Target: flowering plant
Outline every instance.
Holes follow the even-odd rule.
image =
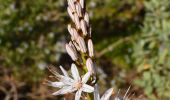
[[[48,80],[45,83],[50,86],[60,88],[58,91],[53,93],[53,95],[61,95],[71,93],[75,93],[75,100],[85,99],[86,98],[91,100],[94,96],[94,100],[109,100],[111,96],[113,93],[113,88],[108,89],[100,99],[100,97],[98,89],[97,80],[97,76],[95,68],[94,59],[94,52],[93,43],[91,37],[91,29],[89,21],[89,16],[87,12],[86,13],[85,2],[84,0],[68,0],[68,5],[67,10],[70,17],[73,23],[69,24],[68,27],[68,32],[70,33],[71,37],[71,38],[70,42],[66,44],[66,50],[69,56],[72,58],[73,62],[71,66],[71,72],[72,76],[70,78],[70,76],[66,70],[61,66],[60,65],[61,72],[62,70],[63,75],[62,75],[57,72],[51,67],[49,67],[49,69],[53,74],[54,76],[58,81],[53,82]],[[85,95],[81,96],[82,92],[86,92],[87,95]],[[115,100],[121,100],[117,97],[115,97]],[[125,95],[123,100],[127,99],[126,98],[126,95]],[[93,97],[89,94],[93,93]],[[79,72],[80,70],[81,74]]]

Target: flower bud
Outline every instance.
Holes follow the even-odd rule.
[[[91,39],[89,39],[88,42],[88,47],[89,55],[90,57],[94,57],[94,51],[93,44]]]
[[[71,40],[69,43],[69,44],[71,48],[75,51],[76,51],[76,49],[73,43],[72,42]]]
[[[73,36],[75,41],[79,36],[78,32],[77,31],[74,27],[73,30]]]
[[[86,62],[86,64],[87,70],[93,74],[94,74],[94,65],[91,59],[92,58],[88,58]]]
[[[80,51],[80,48],[77,43],[73,41],[74,46],[76,47],[77,51]]]
[[[77,2],[76,5],[76,11],[79,17],[82,17],[82,10],[81,6],[79,2]]]
[[[77,28],[80,29],[80,25],[81,27],[80,22],[78,15],[75,13],[74,16],[74,23],[75,23]]]
[[[85,42],[83,38],[79,36],[77,40],[78,46],[79,44],[80,49],[83,53],[87,53],[85,52],[87,51]]]
[[[81,28],[84,36],[88,35],[87,34],[87,29],[86,22],[83,20],[81,20],[80,24],[81,22]]]
[[[68,6],[67,9],[67,11],[72,20],[73,21],[74,21],[74,17],[72,9]]]
[[[73,11],[75,11],[75,7],[74,2],[73,0],[68,0],[68,6],[70,6]]]
[[[73,30],[70,24],[69,24],[67,28],[71,36],[73,36]]]
[[[84,0],[80,0],[81,8],[82,6],[83,10],[85,5]]]
[[[69,54],[73,61],[76,61],[78,59],[77,52],[68,44],[66,44],[66,50],[68,54]]]
[[[87,25],[89,25],[89,16],[87,12],[85,12],[84,20],[86,21]]]

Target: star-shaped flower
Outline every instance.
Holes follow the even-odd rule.
[[[56,76],[59,81],[58,83],[58,81],[54,82],[48,81],[48,85],[52,86],[53,87],[62,88],[56,92],[53,93],[53,95],[61,95],[69,93],[74,92],[76,91],[75,98],[75,100],[80,100],[81,94],[83,92],[85,92],[90,93],[94,91],[94,87],[90,86],[91,85],[86,84],[88,80],[90,77],[91,73],[89,72],[88,72],[81,78],[79,74],[78,70],[75,64],[73,64],[71,65],[71,69],[72,77],[74,78],[70,78],[66,70],[61,66],[60,67],[60,68],[63,73],[63,75],[61,75],[54,70],[50,69],[49,70]]]
[[[111,96],[113,93],[113,88],[108,89],[103,95],[100,99],[100,97],[97,84],[95,84],[94,93],[94,100],[109,100]]]

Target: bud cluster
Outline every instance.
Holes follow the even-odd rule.
[[[75,100],[80,100],[82,92],[90,93],[94,92],[94,100],[109,100],[110,97],[113,93],[113,88],[111,88],[105,92],[105,94],[100,98],[99,92],[97,87],[96,78],[96,73],[93,60],[94,56],[94,50],[93,43],[91,37],[91,28],[89,22],[89,16],[85,8],[85,4],[84,0],[68,0],[68,5],[67,10],[70,17],[72,21],[72,24],[69,24],[67,28],[71,36],[71,40],[64,46],[66,46],[66,50],[68,54],[72,59],[74,62],[71,66],[71,70],[72,78],[62,66],[60,66],[60,68],[63,74],[64,75],[62,75],[51,69],[50,70],[55,76],[55,77],[59,80],[54,82],[50,81],[45,82],[50,86],[60,88],[58,91],[53,93],[53,95],[60,95],[67,94],[73,92],[75,93]],[[78,69],[77,70],[77,66],[81,68],[85,74],[81,76]]]
[[[66,46],[66,50],[68,54],[69,54],[73,61],[78,62],[79,64],[83,66],[85,65],[87,70],[93,74],[95,73],[94,69],[94,65],[92,60],[94,56],[94,52],[93,43],[91,39],[91,28],[89,22],[89,16],[87,12],[86,12],[84,0],[68,0],[68,5],[67,10],[69,15],[72,20],[73,23],[68,25],[68,32],[69,32],[71,36],[71,40],[68,45],[67,43]]]

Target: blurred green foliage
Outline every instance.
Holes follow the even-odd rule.
[[[142,30],[142,34],[138,35],[137,41],[133,44],[134,51],[133,55],[135,60],[135,65],[138,66],[137,69],[140,74],[139,80],[138,78],[135,83],[136,83],[142,87],[143,87],[145,92],[149,98],[153,100],[154,99],[168,100],[168,98],[170,98],[170,70],[170,14],[169,16],[170,10],[170,4],[169,0],[162,0],[161,2],[156,0],[148,0],[144,2],[145,10],[146,11],[145,18],[143,24]]]
[[[126,83],[131,83],[128,81],[134,81],[134,87],[141,87],[139,94],[142,91],[151,99],[160,98],[170,98],[168,94],[170,94],[170,38],[170,1],[166,0],[159,1],[157,0],[87,0],[87,9],[89,13],[92,26],[92,33],[96,51],[97,63],[102,66],[104,71],[108,76],[105,83],[108,81],[113,80],[120,86]],[[44,68],[51,64],[57,65],[67,63],[66,59],[62,58],[65,52],[64,45],[68,38],[70,37],[67,31],[67,23],[71,21],[68,16],[66,10],[67,5],[66,0],[0,0],[0,67],[6,68],[12,72],[11,74],[21,81],[28,82],[38,82],[44,78]],[[131,71],[135,74],[131,79]],[[111,46],[111,48],[106,48]],[[130,80],[127,78],[130,77]]]
[[[40,70],[43,66],[44,65],[45,66],[47,62],[53,63],[51,62],[56,62],[60,53],[56,53],[57,51],[60,52],[60,50],[55,50],[59,48],[57,43],[58,39],[61,35],[65,33],[65,29],[66,25],[64,24],[66,20],[65,4],[64,1],[60,0],[9,0],[3,1],[5,0],[0,0],[0,52],[1,63],[2,61],[1,66],[8,67],[15,71],[14,74],[18,76],[22,76],[21,79],[26,79],[22,77],[27,77],[26,81],[28,81],[30,77],[31,79],[29,80],[37,81],[38,77],[42,75],[42,71]],[[28,76],[27,76],[27,74],[32,74],[33,76]],[[36,66],[38,66],[42,67],[40,69]],[[35,75],[31,73],[36,72]]]

